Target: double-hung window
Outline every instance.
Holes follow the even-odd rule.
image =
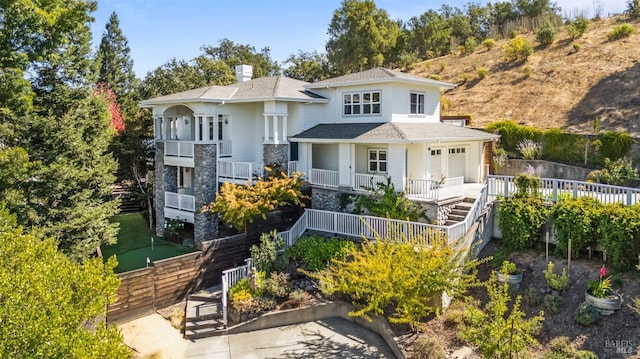
[[[425,112],[425,93],[411,92],[410,95],[410,113],[413,114],[424,114]]]
[[[343,115],[371,115],[380,114],[381,104],[381,96],[380,91],[367,91],[365,92],[354,92],[344,93],[343,98]]]
[[[387,173],[387,151],[383,149],[368,149],[368,168],[369,172],[380,172]]]

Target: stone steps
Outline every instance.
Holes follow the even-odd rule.
[[[193,339],[204,338],[223,334],[225,329],[222,317],[222,293],[219,287],[213,288],[189,295],[186,307],[184,335],[185,339]]]

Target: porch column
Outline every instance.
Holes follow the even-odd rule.
[[[287,115],[283,115],[282,118],[283,118],[282,135],[282,142],[287,142],[288,135],[287,130]]]
[[[194,115],[195,122],[194,127],[194,131],[195,141],[197,142],[201,142],[204,138],[201,137],[201,130],[200,130],[203,125],[203,117],[200,115]]]
[[[405,167],[406,159],[406,153],[404,144],[389,144],[387,151],[387,172],[391,179],[394,186],[397,191],[401,191],[404,187],[403,186],[403,178],[406,171]]]
[[[273,136],[273,140],[274,144],[278,144],[279,143],[278,130],[279,129],[278,122],[278,115],[273,115],[273,129],[274,127]]]
[[[264,118],[264,138],[263,142],[269,142],[269,117],[267,114],[263,114]]]
[[[352,186],[352,145],[348,143],[340,143],[338,149],[338,161],[339,183],[339,187],[346,187],[351,188]]]
[[[211,141],[211,134],[210,129],[211,131],[210,123],[212,123],[214,117],[210,116],[205,116],[207,117],[203,117],[203,137],[205,141]]]
[[[166,122],[165,118],[162,116],[160,116],[159,119],[160,124],[159,139],[165,139],[166,137],[166,133],[167,129]]]

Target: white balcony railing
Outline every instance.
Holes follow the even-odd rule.
[[[312,168],[311,170],[310,183],[316,185],[321,185],[327,187],[338,187],[339,183],[339,172],[337,171],[328,170],[320,169],[316,169]]]
[[[287,168],[287,173],[290,177],[294,172],[299,172],[298,167],[298,161],[288,161]]]
[[[386,184],[388,177],[385,175],[371,174],[353,173],[353,189],[359,191],[369,189],[376,189],[378,183]]]
[[[254,163],[250,162],[242,162],[220,161],[218,163],[218,175],[221,179],[240,180],[244,180],[244,181],[256,179],[263,176],[264,168],[263,163],[257,162]]]
[[[164,141],[165,145],[165,156],[178,157],[193,158],[194,154],[194,141],[185,141],[167,140]]]
[[[543,198],[555,202],[560,198],[567,197],[575,198],[582,197],[591,197],[603,203],[621,203],[627,205],[632,205],[640,202],[640,189],[579,181],[556,179],[540,178],[540,191]],[[513,176],[502,176],[490,175],[487,180],[488,188],[488,195],[494,198],[499,196],[506,197],[518,190]]]
[[[437,199],[437,200],[462,196],[464,192],[463,186],[464,184],[464,177],[454,177],[452,178],[448,178],[441,182],[441,181],[415,179],[405,179],[405,189],[407,196],[412,197],[426,199]]]
[[[191,212],[195,212],[195,197],[192,195],[181,194],[172,192],[165,192],[165,207],[173,208],[180,211]]]
[[[218,142],[218,146],[219,156],[232,156],[232,141],[228,140],[219,140]]]

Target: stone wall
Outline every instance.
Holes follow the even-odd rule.
[[[197,245],[205,241],[217,238],[218,234],[218,223],[215,215],[210,213],[201,213],[200,208],[204,205],[211,203],[215,200],[216,193],[217,149],[215,144],[194,144],[194,159],[195,165],[193,182],[195,202],[194,225],[194,239]]]
[[[555,178],[568,180],[585,181],[587,176],[592,170],[591,169],[542,160],[531,160],[509,159],[506,166],[505,166],[494,172],[499,175],[506,175],[513,176],[524,171],[529,164],[534,168],[542,168],[543,170],[542,178]]]
[[[164,193],[165,189],[164,174],[164,143],[156,141],[155,162],[154,179],[155,177],[154,196],[154,201],[156,220],[155,218],[156,235],[162,237],[164,234],[164,210],[165,200]]]
[[[288,169],[289,151],[289,144],[263,144],[263,159],[265,166],[270,166],[274,164],[279,164],[284,172],[286,173]]]
[[[340,201],[340,195],[344,192],[337,189],[317,187],[312,187],[312,204],[311,208],[321,210],[331,211],[338,212],[344,212],[341,208]]]

